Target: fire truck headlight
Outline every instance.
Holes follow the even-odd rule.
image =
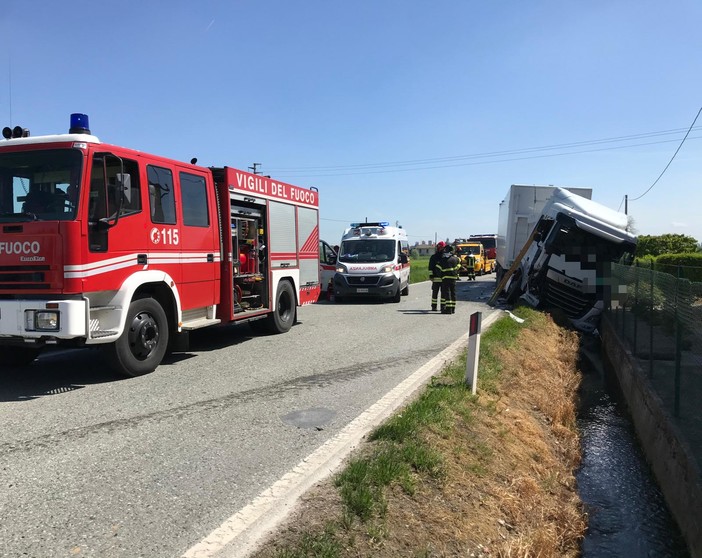
[[[37,326],[37,330],[48,331],[58,331],[59,327],[59,311],[41,311],[36,313],[36,317],[35,321]]]
[[[27,310],[25,313],[25,329],[28,331],[59,331],[59,311],[53,311],[43,310],[39,311],[33,310]]]

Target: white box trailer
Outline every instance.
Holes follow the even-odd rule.
[[[562,188],[557,188],[542,209],[540,218],[529,235],[527,245],[520,250],[518,266],[511,275],[505,275],[505,289],[507,303],[514,303],[519,297],[535,308],[557,308],[563,311],[577,329],[589,333],[596,330],[604,305],[605,293],[611,286],[608,280],[611,262],[626,263],[631,261],[635,252],[637,237],[628,230],[628,219],[626,215]]]
[[[497,278],[498,284],[505,271],[509,269],[526,242],[535,225],[539,221],[546,202],[556,190],[557,186],[531,185],[512,184],[504,199],[499,205],[498,226],[496,246]],[[565,189],[587,199],[591,199],[592,193],[592,188],[568,187]]]

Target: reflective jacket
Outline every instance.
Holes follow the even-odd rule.
[[[430,275],[430,279],[434,282],[441,282],[441,271],[437,267],[442,255],[441,252],[438,251],[431,255],[429,260],[428,267]]]
[[[441,279],[449,279],[458,280],[459,276],[460,262],[459,258],[453,254],[449,253],[444,253],[436,266],[440,271]]]

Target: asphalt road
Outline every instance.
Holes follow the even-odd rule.
[[[498,311],[485,305],[495,285],[493,275],[458,283],[457,314],[448,316],[429,311],[430,283],[410,285],[410,294],[399,303],[320,303],[299,309],[298,323],[285,335],[255,337],[246,325],[201,330],[191,335],[191,351],[171,358],[150,375],[126,380],[111,375],[94,350],[57,351],[43,355],[29,368],[1,371],[0,401],[0,557],[175,558],[202,544],[203,539],[242,509],[411,374],[467,332],[470,313],[483,311],[483,319]]]

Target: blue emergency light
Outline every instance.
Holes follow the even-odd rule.
[[[90,134],[91,132],[89,128],[89,120],[88,115],[80,113],[74,113],[70,115],[70,126],[69,133],[74,134]]]
[[[381,221],[383,222],[375,222],[355,223],[351,223],[350,226],[355,228],[362,227],[368,227],[375,226],[386,227],[390,225],[390,223],[386,221]]]

